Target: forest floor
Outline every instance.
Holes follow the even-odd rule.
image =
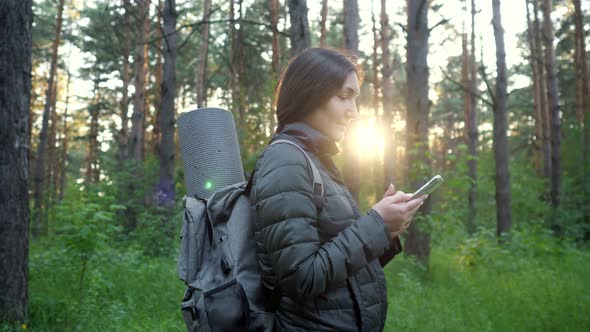
[[[558,250],[540,243],[535,249],[523,249],[484,245],[476,241],[466,246],[451,248],[433,247],[428,270],[404,255],[397,256],[385,269],[388,282],[389,306],[385,331],[586,331],[590,323],[590,287],[590,251],[567,247]],[[72,259],[65,246],[45,245],[41,242],[32,244],[30,256],[30,322],[19,328],[37,331],[185,331],[180,311],[180,303],[185,285],[177,278],[175,257],[148,257],[136,249],[103,249],[90,257],[85,267],[80,259]],[[0,331],[11,330],[5,326]]]

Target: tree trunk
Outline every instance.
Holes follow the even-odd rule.
[[[236,27],[236,20],[240,25],[239,30],[242,30],[241,23],[241,0],[237,0],[239,1],[238,5],[240,10],[240,14],[238,20],[235,19],[235,0],[230,0],[230,25],[231,47],[231,51],[230,56],[231,62],[230,66],[231,74],[230,82],[231,86],[230,88],[232,96],[232,112],[238,119],[238,135],[241,139],[243,135],[243,128],[242,128],[244,116],[245,116],[241,101],[241,92],[240,61],[242,39],[239,38],[240,33]]]
[[[29,114],[32,64],[31,58],[32,22],[32,0],[9,0],[0,2],[0,30],[3,34],[0,46],[0,105],[0,158],[0,185],[2,189],[0,193],[0,266],[0,288],[2,292],[0,299],[0,321],[10,324],[17,324],[27,319],[28,293],[28,249],[29,205],[28,182],[28,158]]]
[[[395,183],[394,173],[396,157],[394,139],[394,133],[392,128],[393,116],[393,92],[392,71],[389,46],[391,40],[392,34],[389,28],[389,24],[386,6],[386,0],[381,0],[381,14],[380,16],[381,30],[380,36],[382,56],[381,60],[382,88],[383,118],[382,124],[384,138],[383,165],[383,177],[380,189],[385,190],[389,185]]]
[[[149,0],[137,0],[138,9],[137,26],[137,37],[134,56],[135,76],[135,91],[133,109],[131,135],[129,145],[129,154],[130,158],[137,162],[143,161],[144,157],[143,153],[144,149],[144,134],[145,130],[144,126],[145,120],[145,93],[147,66],[147,33],[149,30],[149,22],[148,18],[149,6]]]
[[[511,196],[509,176],[507,128],[507,80],[506,57],[504,39],[504,33],[501,20],[500,4],[499,0],[492,0],[493,14],[492,24],[494,29],[494,33],[496,46],[496,61],[497,71],[494,104],[494,125],[493,129],[496,176],[496,200],[497,222],[497,236],[500,237],[503,233],[507,233],[510,229],[512,225],[511,216]]]
[[[57,84],[54,84],[53,87],[53,91],[51,101],[51,108],[50,112],[51,116],[48,133],[47,146],[48,150],[47,157],[47,161],[44,178],[47,182],[45,189],[45,193],[43,196],[44,205],[43,213],[42,234],[47,234],[49,227],[49,219],[48,215],[55,200],[55,192],[56,188],[55,184],[56,158],[56,146],[57,124],[58,119],[56,106],[57,100]],[[57,83],[57,73],[55,77]]]
[[[177,14],[175,6],[175,0],[166,0],[164,11],[164,30],[165,38],[164,61],[164,79],[162,87],[162,99],[160,117],[162,132],[162,139],[160,153],[160,182],[158,199],[160,204],[172,208],[174,207],[175,194],[174,185],[174,174],[175,148],[174,134],[175,130],[175,111],[174,106],[176,87],[176,78],[175,74],[176,58],[176,34],[175,34]]]
[[[279,76],[279,44],[278,21],[278,0],[270,0],[271,27],[272,29],[272,51],[271,70],[271,74],[272,86],[275,87]],[[271,106],[269,114],[270,122],[270,133],[274,132],[276,127],[276,119],[274,107]]]
[[[159,156],[161,137],[160,117],[161,103],[162,95],[161,97],[163,71],[162,58],[162,38],[163,40],[162,31],[162,0],[158,0],[156,36],[156,57],[155,80],[155,87],[154,115],[152,118],[153,129],[151,143],[153,156]]]
[[[360,161],[358,157],[357,151],[354,150],[355,144],[354,140],[357,136],[358,125],[357,121],[352,121],[350,125],[345,139],[343,143],[344,165],[343,173],[346,185],[355,201],[358,203],[360,191]],[[344,0],[344,27],[343,31],[344,35],[345,47],[348,51],[358,57],[359,55],[358,43],[359,16],[357,0]]]
[[[123,6],[125,10],[124,15],[124,22],[122,28],[122,32],[123,38],[122,42],[123,64],[121,73],[122,87],[122,97],[120,102],[121,112],[121,122],[122,124],[121,129],[118,135],[119,153],[119,161],[121,162],[127,160],[129,155],[129,149],[128,144],[129,140],[128,125],[128,116],[129,100],[128,91],[130,80],[131,80],[129,71],[130,69],[130,64],[129,59],[131,46],[130,44],[131,40],[130,33],[131,25],[130,21],[131,11],[129,0],[123,0]]]
[[[538,0],[533,0],[534,20],[535,18],[534,28],[535,42],[537,46],[536,55],[539,60],[539,73],[541,96],[540,101],[542,105],[541,108],[541,115],[543,126],[543,154],[544,166],[543,168],[545,177],[549,179],[552,171],[551,158],[551,139],[550,124],[551,126],[547,88],[546,69],[544,51],[543,45],[541,41],[541,36],[539,15]]]
[[[68,140],[69,135],[67,123],[69,102],[70,92],[71,74],[70,70],[71,58],[71,46],[68,52],[68,60],[66,72],[67,77],[66,88],[66,92],[65,107],[63,116],[62,133],[62,138],[60,144],[60,171],[58,189],[58,200],[61,202],[63,198],[66,181],[67,154]]]
[[[430,161],[428,157],[428,127],[430,102],[428,98],[428,81],[429,71],[427,62],[429,30],[427,16],[430,0],[407,0],[407,61],[406,65],[407,81],[406,150],[410,183],[412,188],[418,188],[424,181],[430,177]],[[411,223],[406,244],[406,252],[417,257],[427,267],[430,250],[430,236],[422,227],[419,222]],[[423,214],[429,214],[431,210],[431,198],[427,198],[420,210]]]
[[[554,34],[553,25],[551,20],[552,4],[552,0],[543,0],[544,22],[544,30],[543,34],[544,38],[547,79],[547,89],[551,127],[551,191],[550,193],[552,206],[557,209],[560,203],[561,158],[560,153],[560,121],[559,88],[555,58],[555,51],[553,45]],[[554,229],[557,234],[561,235],[561,225],[557,224]]]
[[[526,4],[527,26],[527,35],[530,51],[530,64],[532,73],[533,89],[533,100],[535,112],[534,114],[535,124],[535,141],[534,145],[535,155],[535,163],[538,171],[540,167],[540,161],[542,152],[543,128],[542,118],[541,114],[542,110],[541,98],[542,92],[540,88],[539,67],[539,63],[537,59],[539,55],[535,53],[537,49],[536,41],[534,35],[533,25],[530,18],[529,0],[525,0]]]
[[[463,90],[464,129],[463,132],[464,141],[467,146],[471,146],[470,129],[472,112],[471,107],[472,106],[471,99],[472,101],[474,91],[471,90],[471,76],[470,54],[468,50],[468,39],[466,26],[467,12],[467,1],[463,1],[462,40],[462,65],[461,69],[462,79],[462,86],[467,88]],[[467,174],[470,178],[470,187],[468,193],[468,215],[465,223],[467,232],[471,234],[475,231],[474,221],[473,218],[475,214],[474,203],[471,196],[474,193],[472,189],[475,183],[475,179],[470,177],[469,169]],[[469,162],[472,159],[468,159]]]
[[[477,151],[478,137],[477,114],[477,101],[473,93],[470,97],[470,108],[469,119],[467,124],[468,128],[468,140],[469,138],[468,148],[470,157],[468,160],[468,175],[471,181],[468,197],[468,207],[469,211],[467,232],[474,232],[476,227],[475,220],[477,213]],[[469,65],[471,71],[469,81],[471,91],[475,92],[478,90],[477,85],[477,68],[475,54],[476,50],[475,45],[475,17],[476,11],[475,4],[475,0],[471,0],[471,51]]]
[[[325,47],[326,45],[326,26],[327,20],[328,4],[328,0],[322,0],[321,14],[320,27],[320,47]]]
[[[575,14],[575,51],[576,57],[575,61],[576,73],[576,93],[577,115],[580,123],[582,139],[582,143],[581,152],[583,157],[582,164],[582,177],[583,197],[588,197],[588,177],[587,173],[588,147],[588,118],[590,114],[590,87],[588,75],[589,75],[587,65],[585,41],[585,35],[583,23],[583,16],[581,8],[580,0],[574,0]],[[588,206],[584,206],[584,219],[587,225],[590,224],[590,212]],[[590,228],[587,228],[585,239],[590,235]]]
[[[90,115],[90,123],[88,127],[88,148],[86,158],[86,162],[85,181],[87,185],[98,182],[96,174],[98,171],[98,162],[97,158],[98,142],[97,138],[98,136],[98,124],[100,109],[100,99],[99,86],[100,78],[97,73],[94,84],[94,94],[93,99],[88,108]]]
[[[198,60],[198,69],[196,85],[197,91],[197,104],[198,108],[206,106],[207,92],[207,86],[206,82],[207,78],[207,62],[209,42],[209,24],[205,22],[202,26],[201,35],[201,42],[203,43],[200,47]],[[208,20],[210,15],[210,0],[204,0],[203,20]]]
[[[585,113],[590,112],[590,88],[588,76],[588,71],[586,55],[585,40],[585,34],[583,20],[583,14],[581,8],[581,0],[573,0],[575,17],[575,58],[576,84],[576,115],[581,126],[584,121],[584,117]]]
[[[44,108],[39,143],[37,151],[37,158],[35,167],[34,182],[34,192],[33,190],[34,199],[32,236],[35,237],[39,236],[42,228],[41,222],[42,210],[42,196],[44,192],[44,180],[43,178],[45,166],[48,124],[50,116],[51,100],[53,92],[53,88],[54,80],[57,69],[58,48],[60,41],[64,0],[59,0],[57,20],[55,35],[52,46],[52,55]]]
[[[379,61],[378,50],[380,46],[379,35],[380,31],[377,30],[376,25],[376,19],[374,11],[374,1],[372,0],[371,3],[371,15],[373,38],[372,63],[373,81],[373,96],[372,105],[374,113],[374,121],[376,130],[383,132],[381,123],[382,121],[379,114],[380,86],[381,86],[379,76]],[[384,182],[378,169],[380,152],[375,148],[373,158],[374,162],[370,164],[374,172],[372,177],[374,188],[377,188],[377,196],[384,186]]]
[[[289,12],[291,25],[290,32],[291,46],[292,54],[295,55],[311,45],[310,36],[307,12],[308,12],[307,4],[307,0],[288,0]]]

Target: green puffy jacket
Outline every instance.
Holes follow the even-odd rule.
[[[390,241],[387,229],[380,215],[373,209],[361,216],[357,206],[332,160],[332,156],[339,151],[336,145],[319,132],[304,123],[299,122],[289,124],[272,139],[289,139],[304,148],[317,167],[323,180],[325,194],[324,205],[318,213],[313,200],[311,170],[303,154],[297,147],[286,144],[277,144],[267,148],[256,163],[251,194],[251,207],[256,229],[257,256],[262,272],[264,285],[271,290],[277,287],[280,297],[275,319],[276,331],[382,331],[387,313],[387,292],[382,266],[402,250],[398,237]]]

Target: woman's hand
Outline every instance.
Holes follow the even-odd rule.
[[[408,228],[413,217],[428,196],[425,195],[413,200],[408,200],[413,196],[400,191],[396,191],[394,186],[391,184],[383,196],[383,199],[373,206],[373,208],[383,219],[390,232],[390,236],[392,239],[399,235],[404,230]]]

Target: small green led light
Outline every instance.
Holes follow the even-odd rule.
[[[205,189],[210,190],[213,186],[212,182],[210,181],[206,181],[205,184]]]

